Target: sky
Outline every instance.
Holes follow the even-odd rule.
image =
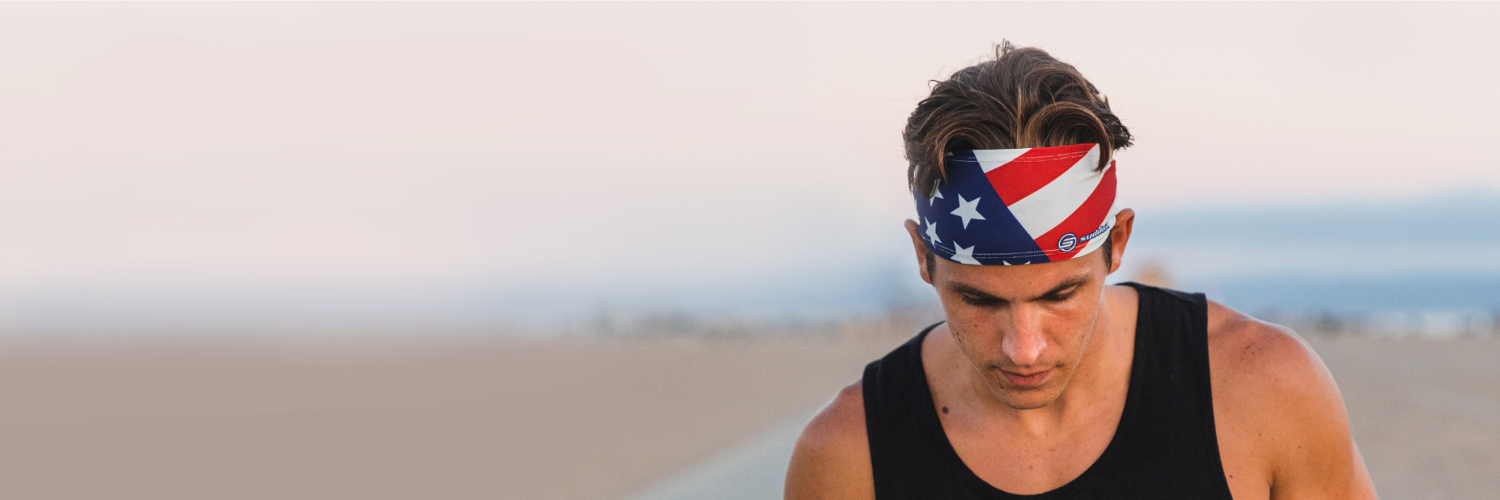
[[[1375,3],[892,3],[62,3],[0,3],[0,235],[0,325],[44,326],[88,310],[101,326],[138,316],[227,324],[276,315],[308,322],[365,317],[380,324],[388,311],[408,308],[411,322],[519,310],[579,311],[557,303],[723,308],[757,301],[749,296],[819,297],[875,287],[909,288],[916,278],[901,220],[911,216],[899,130],[932,81],[990,56],[1000,40],[1042,48],[1079,68],[1104,93],[1137,141],[1119,156],[1122,197],[1142,218],[1216,210],[1421,203],[1454,192],[1500,192],[1493,142],[1500,130],[1500,102],[1489,88],[1500,78],[1500,5]],[[1286,271],[1290,258],[1223,267],[1245,275]],[[1185,273],[1212,276],[1219,265],[1185,262]]]

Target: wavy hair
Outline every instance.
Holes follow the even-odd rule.
[[[954,150],[1045,147],[1089,143],[1101,143],[1100,170],[1107,166],[1114,151],[1130,146],[1133,139],[1129,131],[1111,111],[1107,100],[1077,69],[1036,48],[1017,48],[1006,41],[996,47],[996,58],[958,70],[948,80],[935,81],[930,96],[922,100],[910,116],[903,131],[909,186],[914,192],[929,193],[946,177],[945,154]]]

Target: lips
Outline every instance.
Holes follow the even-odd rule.
[[[1025,388],[1031,388],[1039,386],[1045,382],[1050,374],[1051,370],[1045,370],[1025,373],[1017,372],[1013,372],[1001,369],[1000,371],[1007,380],[1013,385]]]

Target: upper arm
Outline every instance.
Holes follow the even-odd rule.
[[[865,424],[861,382],[857,382],[845,388],[807,424],[796,443],[786,477],[785,496],[786,500],[873,500],[875,496],[871,463]]]
[[[1345,407],[1332,375],[1311,347],[1290,329],[1255,320],[1214,303],[1210,307],[1210,347],[1216,411],[1225,410],[1226,428],[1220,435],[1221,449],[1243,451],[1239,465],[1257,468],[1271,499],[1318,499],[1375,498],[1373,486],[1350,433]],[[1243,441],[1225,443],[1226,439]]]

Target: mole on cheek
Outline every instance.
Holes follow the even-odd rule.
[[[945,406],[941,408],[941,410],[943,414],[947,414],[949,411],[948,407]]]

